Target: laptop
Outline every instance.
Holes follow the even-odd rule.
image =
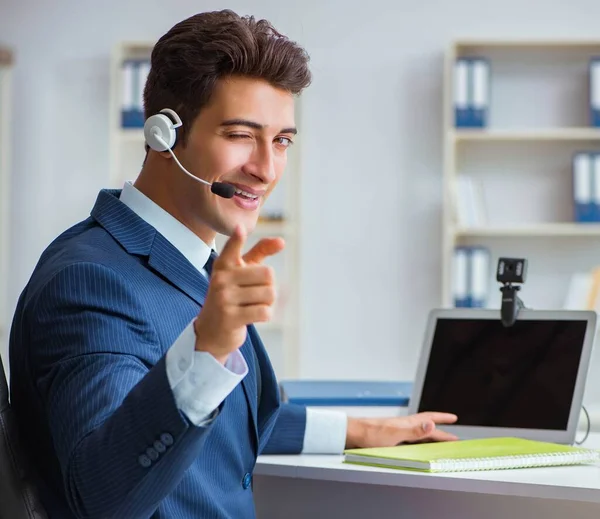
[[[574,445],[589,364],[596,330],[596,315],[594,311],[541,310],[521,309],[513,326],[506,327],[500,322],[500,310],[455,308],[432,310],[429,315],[424,340],[408,410],[409,414],[427,411],[453,412],[459,418],[455,424],[439,426],[462,439],[509,436]]]

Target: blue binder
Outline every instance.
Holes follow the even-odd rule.
[[[586,152],[576,152],[573,158],[573,191],[574,213],[574,221],[579,223],[596,222],[596,212],[595,205],[593,201],[594,185],[594,154]]]
[[[590,123],[592,127],[600,127],[600,57],[595,57],[590,60],[589,69],[589,93]]]
[[[470,120],[469,101],[470,94],[469,83],[469,60],[462,58],[456,60],[454,68],[454,100],[453,98],[455,117],[455,127],[460,128],[466,128],[470,127],[469,118]]]
[[[329,380],[282,380],[280,384],[281,397],[284,402],[309,406],[344,406],[348,407],[365,406],[382,406],[407,407],[412,389],[412,382],[379,381]]]
[[[136,71],[135,60],[128,59],[123,61],[121,68],[121,113],[121,126],[124,128],[131,128],[136,126],[135,122],[136,116],[134,108],[135,81]]]
[[[483,58],[473,58],[469,60],[469,80],[471,95],[470,95],[469,118],[470,126],[476,128],[484,128],[488,126],[489,120],[490,94],[490,68],[489,61]]]
[[[591,158],[592,162],[591,171],[592,169],[591,181],[592,187],[591,201],[592,209],[591,211],[592,215],[592,220],[597,223],[600,222],[600,153],[593,153]]]
[[[489,288],[490,266],[490,253],[488,248],[481,246],[472,246],[469,252],[469,306],[473,308],[485,308],[487,303]]]
[[[453,286],[453,294],[454,306],[458,308],[466,307],[470,307],[469,280],[469,247],[461,246],[457,246],[454,250],[452,274]]]

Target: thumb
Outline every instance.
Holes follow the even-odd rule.
[[[215,263],[226,266],[231,267],[240,265],[242,261],[241,255],[242,249],[246,239],[246,234],[244,228],[238,224],[235,228],[232,234],[225,244]]]

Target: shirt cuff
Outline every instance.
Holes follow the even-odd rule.
[[[306,424],[302,454],[342,454],[346,444],[347,426],[347,416],[344,412],[327,410],[316,409],[308,407],[306,411]]]
[[[206,426],[216,415],[216,411],[219,406],[247,374],[248,368],[245,360],[239,350],[235,350],[230,356],[225,366],[220,363],[208,352],[200,352],[195,350],[195,333],[192,321],[184,330],[168,351],[166,355],[166,367],[167,377],[178,407],[195,426]]]

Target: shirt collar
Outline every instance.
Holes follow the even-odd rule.
[[[155,229],[186,257],[186,258],[198,271],[202,272],[211,252],[211,248],[215,248],[214,242],[209,246],[182,223],[136,188],[131,181],[126,181],[120,196],[120,200],[140,217]]]

